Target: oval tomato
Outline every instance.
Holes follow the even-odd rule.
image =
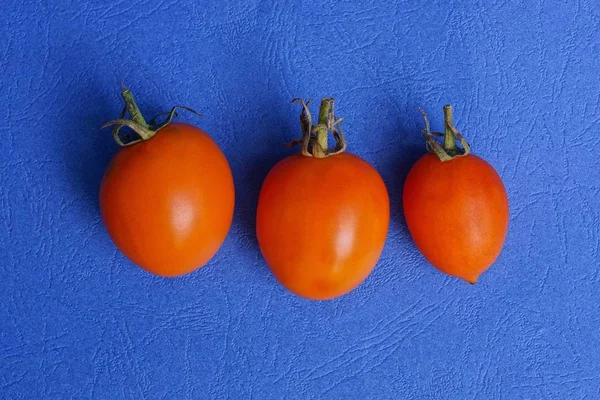
[[[320,157],[298,154],[287,157],[274,166],[263,183],[260,193],[257,214],[257,235],[260,248],[269,267],[282,285],[297,295],[310,299],[322,300],[340,296],[350,291],[361,283],[373,269],[383,249],[389,224],[389,199],[385,184],[376,170],[366,162],[355,155],[339,152]],[[317,144],[313,141],[313,154]],[[329,129],[336,129],[330,124]]]
[[[163,276],[176,276],[191,272],[205,264],[217,251],[226,237],[232,221],[234,205],[234,188],[232,174],[226,158],[217,145],[206,133],[193,125],[182,123],[169,123],[151,138],[121,149],[109,164],[100,188],[100,209],[105,226],[111,238],[119,250],[134,263],[151,273]]]
[[[474,284],[481,273],[490,267],[501,252],[508,227],[509,215],[507,194],[501,179],[492,166],[482,159],[469,153],[468,145],[452,125],[452,109],[446,105],[446,131],[445,144],[443,148],[433,140],[426,120],[428,146],[437,154],[428,154],[419,159],[409,172],[404,186],[403,199],[404,212],[410,233],[417,247],[431,264],[445,273],[462,278]],[[465,146],[466,153],[457,154],[457,148],[452,148],[455,137],[461,140]],[[447,135],[453,135],[451,139]]]

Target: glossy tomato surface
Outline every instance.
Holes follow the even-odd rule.
[[[502,180],[493,167],[481,158],[471,154],[442,163],[435,154],[427,154],[418,160],[409,172],[404,186],[403,203],[407,224],[412,237],[418,248],[430,263],[445,273],[462,278],[472,283],[476,281],[481,273],[491,266],[501,252],[508,228],[509,212],[507,195]]]
[[[216,143],[204,132],[198,128],[184,123],[171,123],[150,139],[121,149],[109,164],[102,182],[100,192],[100,207],[103,220],[110,236],[121,252],[134,263],[151,273],[163,276],[176,276],[191,272],[205,264],[218,250],[226,236],[231,224],[234,206],[234,188],[232,174],[226,158]]]
[[[343,295],[359,285],[373,269],[383,249],[389,224],[389,199],[385,184],[376,170],[361,158],[348,153],[318,159],[297,155],[289,156],[274,166],[264,182],[260,194],[257,215],[257,235],[261,251],[268,265],[281,284],[299,296],[311,299],[329,299]]]

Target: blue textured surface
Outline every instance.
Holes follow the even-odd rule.
[[[0,6],[0,99],[5,114],[0,129],[0,392],[3,398],[246,398],[265,399],[298,398],[559,399],[600,398],[599,273],[600,129],[600,4],[596,1],[338,1],[310,5],[302,1],[116,1],[86,2],[4,0]],[[351,294],[331,302],[310,302],[293,296],[279,286],[262,260],[254,235],[255,211],[260,184],[273,163],[292,152],[281,145],[299,136],[299,107],[288,104],[291,97],[334,96],[352,151],[374,164],[387,182],[393,213],[388,240],[379,264],[366,282]],[[181,279],[160,279],[133,266],[116,251],[104,229],[98,212],[97,193],[103,170],[117,149],[109,134],[97,128],[120,112],[119,82],[128,83],[149,115],[180,103],[200,110],[204,119],[183,116],[211,133],[229,158],[237,185],[236,219],[220,253],[204,268]],[[473,286],[443,275],[427,264],[412,244],[404,223],[400,201],[403,180],[414,161],[424,152],[418,106],[426,107],[436,129],[440,129],[443,103],[454,103],[457,123],[476,153],[495,165],[508,189],[512,215],[505,249],[495,265]]]

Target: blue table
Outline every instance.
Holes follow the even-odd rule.
[[[565,399],[600,398],[600,210],[600,2],[589,0],[575,2],[439,1],[326,2],[312,5],[302,1],[110,1],[88,2],[6,0],[0,6],[0,96],[5,120],[0,125],[0,391],[2,398],[173,399],[177,398],[288,399],[386,398],[465,399]],[[254,231],[257,196],[263,179],[275,162],[294,152],[282,144],[300,136],[299,106],[290,104],[291,98],[334,96],[351,150],[377,167],[389,188],[392,214],[389,235],[381,260],[367,281],[348,295],[334,301],[312,302],[293,296],[279,285],[261,258]],[[98,127],[121,112],[120,84],[123,80],[136,93],[139,104],[149,116],[179,103],[199,110],[205,117],[181,116],[211,133],[229,159],[236,183],[237,199],[233,228],[218,254],[207,266],[183,278],[167,279],[152,276],[130,264],[113,246],[98,215],[98,189],[105,166],[118,149],[108,132]],[[401,199],[403,181],[411,165],[424,153],[419,106],[429,113],[434,130],[442,128],[442,104],[455,106],[455,124],[470,141],[474,153],[488,160],[502,176],[510,198],[511,218],[505,248],[495,265],[474,286],[442,274],[428,264],[413,245],[404,222]]]

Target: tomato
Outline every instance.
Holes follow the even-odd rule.
[[[481,273],[490,267],[498,257],[503,246],[508,227],[509,215],[508,199],[502,180],[493,167],[481,158],[471,154],[468,145],[452,125],[452,108],[445,105],[446,121],[445,146],[443,147],[433,141],[426,119],[426,134],[429,147],[437,154],[427,154],[420,158],[410,171],[404,184],[403,201],[405,217],[411,235],[417,247],[431,264],[443,272],[463,279],[474,284]],[[460,155],[453,142],[454,137],[461,139],[466,151]]]
[[[385,242],[389,221],[389,199],[385,184],[376,170],[361,158],[338,150],[345,148],[345,142],[332,153],[325,153],[326,145],[320,146],[312,135],[312,128],[310,122],[303,121],[305,151],[312,140],[313,153],[291,155],[274,166],[266,178],[260,192],[257,214],[257,237],[262,254],[274,275],[282,285],[297,295],[310,299],[321,300],[334,298],[349,292],[366,279],[378,261]],[[328,128],[338,134],[333,117],[333,99],[324,99],[321,108],[321,114],[326,116],[331,105]],[[310,121],[310,113],[303,102],[305,108],[302,116]],[[321,129],[327,123],[322,121]]]
[[[105,226],[111,238],[119,250],[134,263],[151,273],[163,276],[175,276],[188,273],[202,266],[213,257],[226,237],[232,221],[234,205],[234,188],[232,174],[225,156],[210,136],[195,126],[184,123],[167,123],[152,137],[121,149],[111,161],[105,173],[100,190],[100,209]]]

